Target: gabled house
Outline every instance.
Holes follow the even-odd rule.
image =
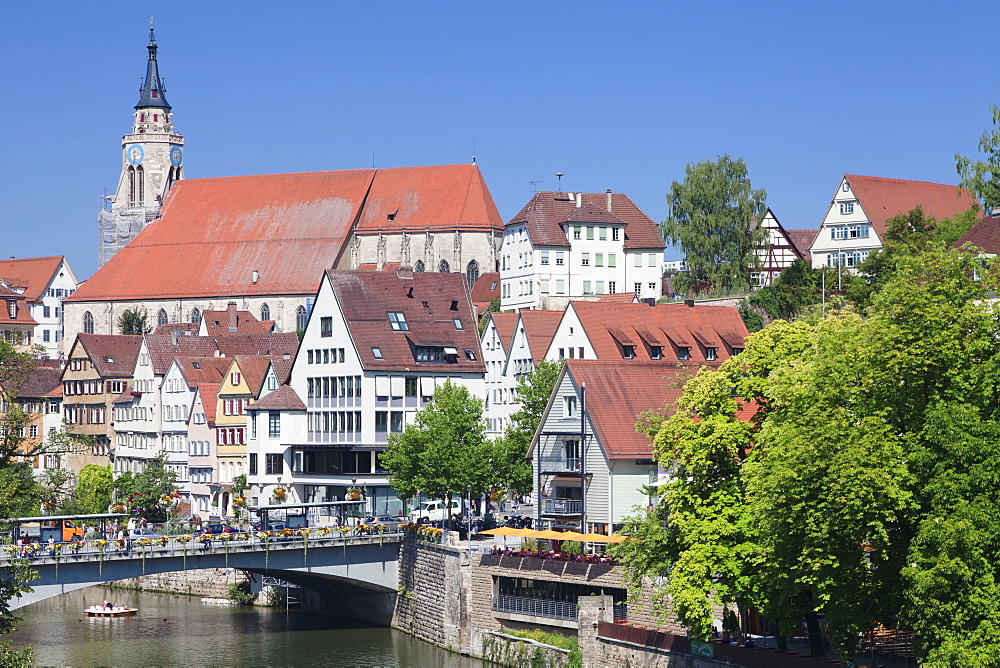
[[[0,419],[5,418],[11,407],[16,405],[24,415],[27,422],[22,429],[24,440],[18,449],[23,453],[35,451],[41,446],[50,444],[51,435],[61,429],[62,409],[61,364],[56,360],[39,360],[38,365],[24,379],[6,378],[0,386]],[[63,453],[54,450],[45,454],[31,456],[30,461],[37,474],[47,469],[64,467],[67,463]]]
[[[654,461],[650,439],[636,431],[637,416],[645,412],[664,409],[681,394],[684,377],[683,371],[656,362],[638,361],[627,365],[617,361],[573,359],[564,365],[529,451],[535,480],[536,518],[541,525],[587,531],[613,532],[636,507],[646,507],[651,501],[641,488],[657,480],[658,468]]]
[[[486,311],[494,300],[500,301],[500,272],[488,272],[480,275],[471,290],[471,297],[473,304],[477,311],[477,315],[481,317]]]
[[[479,343],[477,321],[463,274],[418,272],[401,269],[394,272],[370,271],[329,271],[324,274],[291,373],[290,390],[278,390],[250,407],[252,417],[250,452],[265,464],[248,477],[254,498],[268,499],[278,484],[289,491],[289,499],[301,502],[343,501],[349,487],[364,488],[367,512],[396,515],[403,508],[378,460],[391,434],[402,432],[433,394],[435,388],[449,380],[466,386],[474,396],[483,396],[485,371]],[[280,476],[275,461],[268,472],[265,455],[281,452],[283,459]],[[269,437],[272,418],[280,425],[280,437]]]
[[[0,339],[12,345],[16,350],[23,351],[28,350],[34,343],[34,330],[38,324],[31,314],[24,296],[0,282]]]
[[[569,193],[548,191],[536,193],[524,208],[506,224],[501,251],[501,309],[562,309],[572,299],[597,299],[601,294],[635,293],[644,299],[660,297],[661,263],[665,246],[659,226],[622,193]]]
[[[69,434],[93,437],[91,453],[71,453],[68,458],[70,468],[75,474],[88,464],[106,466],[112,462],[119,442],[114,404],[123,394],[131,401],[134,371],[143,337],[139,336],[79,334],[73,342],[62,374],[63,394],[63,410]]]
[[[62,305],[63,299],[73,294],[78,286],[78,282],[64,255],[35,258],[12,258],[0,261],[0,281],[19,294],[23,296],[31,317],[36,323],[32,338],[32,342],[44,346],[48,358],[57,358],[62,351],[63,331]]]
[[[1000,255],[1000,216],[1000,212],[994,210],[979,221],[952,246],[961,249],[964,245],[969,244],[984,254],[992,256]]]
[[[760,270],[751,274],[751,287],[769,287],[780,273],[798,259],[806,259],[809,247],[816,235],[816,230],[786,230],[769,207],[760,222],[760,226],[767,231],[767,241],[757,252],[760,263]]]
[[[198,383],[194,390],[188,424],[188,446],[189,450],[188,475],[190,482],[190,499],[192,511],[204,519],[211,518],[213,505],[216,517],[220,516],[219,508],[228,506],[228,498],[221,498],[227,493],[218,480],[218,462],[216,440],[214,425],[216,398],[219,383]]]
[[[840,267],[852,268],[865,259],[870,253],[883,248],[887,220],[921,206],[925,214],[939,219],[956,215],[979,205],[970,191],[955,186],[925,182],[846,174],[840,182],[818,232],[810,248],[813,267]]]
[[[485,369],[485,392],[484,417],[487,421],[489,432],[495,434],[502,433],[510,416],[510,386],[505,374],[510,346],[519,317],[518,313],[491,313],[487,318],[481,338],[481,347]]]
[[[743,350],[747,330],[736,308],[720,306],[695,306],[693,300],[682,304],[610,304],[574,301],[566,311],[552,339],[546,355],[550,359],[588,359],[615,360],[624,365],[646,361],[656,362],[662,366],[693,365],[716,365]]]

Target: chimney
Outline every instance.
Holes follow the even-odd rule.
[[[401,279],[412,279],[414,273],[412,267],[406,267],[400,266],[396,271],[397,277]]]
[[[690,308],[694,308],[695,306],[695,302],[693,299],[689,299],[684,301],[684,304]]]
[[[576,204],[576,208],[580,208],[582,205],[582,193],[576,193],[575,196]]]
[[[611,189],[606,189],[606,208],[609,213],[613,212],[612,211],[612,193]]]
[[[252,273],[252,284],[256,284],[258,282],[259,278],[260,275],[258,270],[253,270]]]
[[[655,297],[647,297],[645,300],[648,306],[653,307],[657,306],[656,305],[656,301]],[[693,302],[692,305],[693,307]]]
[[[283,359],[286,360],[290,360],[290,353],[284,353],[283,355]]]
[[[237,332],[237,303],[232,301],[227,304],[228,332]]]
[[[171,332],[171,343],[172,347],[176,348],[178,344],[178,339],[177,337],[178,335],[176,330],[175,330]]]
[[[1000,207],[993,206],[995,207],[991,207],[989,214],[991,216],[1000,216]]]

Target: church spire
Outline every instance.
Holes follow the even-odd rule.
[[[157,46],[153,27],[151,24],[149,40],[147,45],[148,53],[147,70],[145,79],[140,89],[140,99],[134,108],[159,108],[170,110],[171,108],[165,98],[165,88],[158,73],[157,54]]]

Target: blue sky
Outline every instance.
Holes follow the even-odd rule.
[[[187,178],[369,167],[382,167],[469,162],[474,151],[504,220],[511,218],[537,189],[555,189],[557,171],[566,190],[625,192],[656,221],[667,216],[665,194],[687,163],[726,153],[746,159],[754,186],[766,189],[768,204],[788,228],[817,228],[843,172],[955,184],[954,153],[974,154],[979,137],[990,125],[990,105],[1000,102],[993,29],[1000,13],[1000,2],[856,2],[287,2],[20,2],[6,7],[0,32],[2,106],[0,180],[1,256],[67,255],[80,279],[96,270],[96,210],[105,187],[113,191],[120,170],[120,138],[128,129],[144,67],[148,17],[154,14],[161,66],[176,124],[185,137]]]

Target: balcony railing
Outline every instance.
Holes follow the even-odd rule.
[[[574,602],[548,600],[506,595],[497,595],[493,597],[492,610],[498,612],[538,616],[575,621],[578,619],[578,605]],[[615,620],[626,620],[628,616],[628,610],[626,602],[614,603],[613,612]]]
[[[557,472],[580,473],[581,469],[581,458],[555,457],[540,457],[539,462],[540,470],[544,472]]]
[[[543,515],[580,515],[582,511],[582,501],[570,499],[542,499],[542,508],[541,510]]]

